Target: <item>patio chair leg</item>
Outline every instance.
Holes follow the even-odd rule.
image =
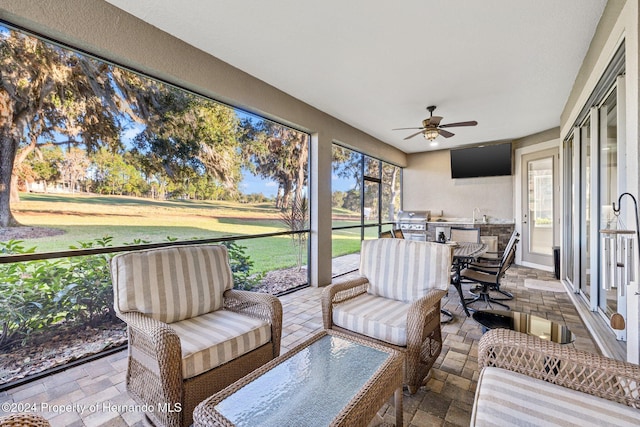
[[[488,298],[486,301],[488,306],[492,309],[493,309],[492,305],[490,304],[493,303],[501,306],[506,310],[510,310],[510,307],[507,305],[496,300],[492,298]]]
[[[454,316],[452,312],[444,308],[440,310],[440,311],[442,315],[446,316],[446,317],[443,321],[441,318],[441,323],[448,323],[452,321],[454,317]]]
[[[510,300],[514,298],[513,294],[507,291],[504,291],[499,288],[494,289],[494,290],[504,295]]]
[[[452,283],[456,289],[457,292],[460,300],[460,302],[467,317],[470,317],[470,313],[468,308],[467,305],[466,300],[463,295],[463,292],[462,287],[460,282],[460,278],[459,271],[454,277],[452,281]]]
[[[513,294],[500,288],[500,285],[492,284],[494,285],[490,285],[489,288],[491,291],[495,291],[500,293],[507,297],[508,299],[512,299],[514,298]]]
[[[489,286],[484,285],[474,297],[464,301],[469,304],[479,301],[483,301],[488,305],[490,309],[494,309],[491,304],[492,303],[499,305],[505,309],[510,310],[509,306],[501,302],[509,299],[507,298],[503,299],[491,297],[489,293]]]

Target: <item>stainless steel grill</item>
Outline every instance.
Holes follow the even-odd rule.
[[[426,241],[427,231],[427,223],[430,219],[430,211],[401,211],[398,213],[397,228],[401,229],[406,239]]]

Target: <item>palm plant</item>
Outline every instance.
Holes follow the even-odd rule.
[[[293,246],[297,249],[296,259],[299,272],[302,268],[303,262],[305,258],[306,250],[306,244],[308,235],[307,231],[308,227],[308,199],[305,197],[295,197],[293,200],[289,209],[284,209],[280,215],[280,219],[290,231],[294,232],[291,236]]]

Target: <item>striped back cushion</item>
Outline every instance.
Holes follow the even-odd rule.
[[[138,251],[117,255],[111,261],[111,271],[114,290],[114,305],[117,312],[140,312],[166,323],[170,323],[194,317],[220,309],[223,304],[223,291],[233,288],[233,280],[226,247],[219,245],[198,245]]]
[[[361,251],[360,274],[368,278],[370,283],[368,293],[400,301],[409,302],[420,298],[427,294],[430,289],[435,289],[447,290],[450,284],[451,260],[451,250],[449,246],[437,243],[395,239],[377,239],[363,241]]]

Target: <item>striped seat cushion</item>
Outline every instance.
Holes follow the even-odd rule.
[[[399,239],[374,239],[362,241],[361,253],[360,274],[368,279],[370,283],[368,290],[370,294],[400,301],[411,302],[423,297],[432,289],[447,290],[450,284],[451,258],[451,250],[449,246],[431,242],[423,242]]]
[[[197,245],[137,251],[118,255],[111,260],[111,270],[114,287],[114,302],[117,312],[139,312],[166,323],[170,323],[194,317],[220,309],[223,305],[223,291],[233,288],[233,279],[228,260],[226,247],[219,245]]]
[[[226,310],[219,310],[207,314],[173,323],[169,326],[175,330],[181,341],[183,379],[191,378],[212,369],[251,351],[271,341],[271,328],[268,323],[251,317]]]
[[[333,320],[334,324],[345,329],[389,343],[399,346],[406,346],[407,342],[407,313],[411,304],[403,302],[380,297],[368,294],[364,294],[334,306],[333,311]]]
[[[640,422],[640,411],[622,404],[614,402],[503,369],[494,367],[485,367],[482,371],[478,382],[470,426],[574,426],[578,427],[593,426],[638,426]]]

